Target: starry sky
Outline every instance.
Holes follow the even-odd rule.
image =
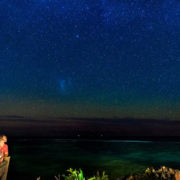
[[[123,118],[127,117],[138,118],[150,118],[161,119],[180,120],[180,114],[179,110],[180,104],[180,1],[176,0],[90,0],[0,0],[0,116],[18,115],[28,117],[87,117],[95,118],[99,117],[108,118]]]

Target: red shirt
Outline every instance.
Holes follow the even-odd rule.
[[[5,154],[8,154],[8,145],[6,144],[5,143],[1,149],[3,152],[3,156],[5,156]]]

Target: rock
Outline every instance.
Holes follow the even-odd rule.
[[[161,175],[161,179],[165,179],[163,180],[167,179],[165,174],[163,172]]]
[[[158,178],[159,178],[159,174],[157,173],[155,173],[155,177]]]
[[[161,167],[163,168],[161,168],[163,172],[168,172],[168,171],[167,167],[163,166]]]
[[[132,175],[125,178],[123,179],[126,180],[180,180],[180,172],[179,170],[171,169],[173,168],[168,168],[164,166],[162,166],[162,167],[156,170],[157,169],[151,168],[147,168],[144,173],[145,174],[139,175]]]
[[[171,174],[175,174],[175,171],[171,168],[169,168],[169,173]]]
[[[151,171],[153,172],[151,173],[154,173],[155,175],[156,171],[153,167]]]

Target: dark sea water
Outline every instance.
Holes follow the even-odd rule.
[[[158,168],[163,165],[174,168],[180,168],[180,142],[162,142],[140,141],[94,140],[72,140],[50,139],[17,139],[9,142],[9,146],[11,159],[9,170],[8,179],[29,180],[36,179],[36,177],[41,176],[41,180],[45,180],[54,179],[54,175],[60,174],[64,174],[68,168],[82,169],[86,178],[91,177],[96,174],[97,170],[101,173],[103,170],[109,175],[110,179],[116,179],[121,176],[131,173],[141,173],[148,167],[152,167]]]

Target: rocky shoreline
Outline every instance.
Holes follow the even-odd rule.
[[[164,166],[160,167],[162,168],[157,169],[151,168],[147,168],[143,174],[135,174],[129,175],[119,178],[116,179],[119,180],[180,180],[180,170],[176,169],[169,168]],[[74,170],[70,168],[66,171],[70,174],[60,176],[60,173],[58,176],[54,176],[55,180],[59,180],[63,179],[61,178],[62,176],[64,180],[86,180],[81,169],[79,170]],[[97,171],[97,175],[87,179],[88,180],[110,180],[107,174],[103,171],[104,172],[100,175],[101,174]],[[41,180],[41,178],[39,177],[35,180]]]
[[[176,169],[169,168],[164,166],[162,166],[162,167],[156,170],[157,169],[151,168],[147,168],[143,174],[139,175],[135,174],[123,177],[118,179],[119,180],[180,180],[180,170]]]

